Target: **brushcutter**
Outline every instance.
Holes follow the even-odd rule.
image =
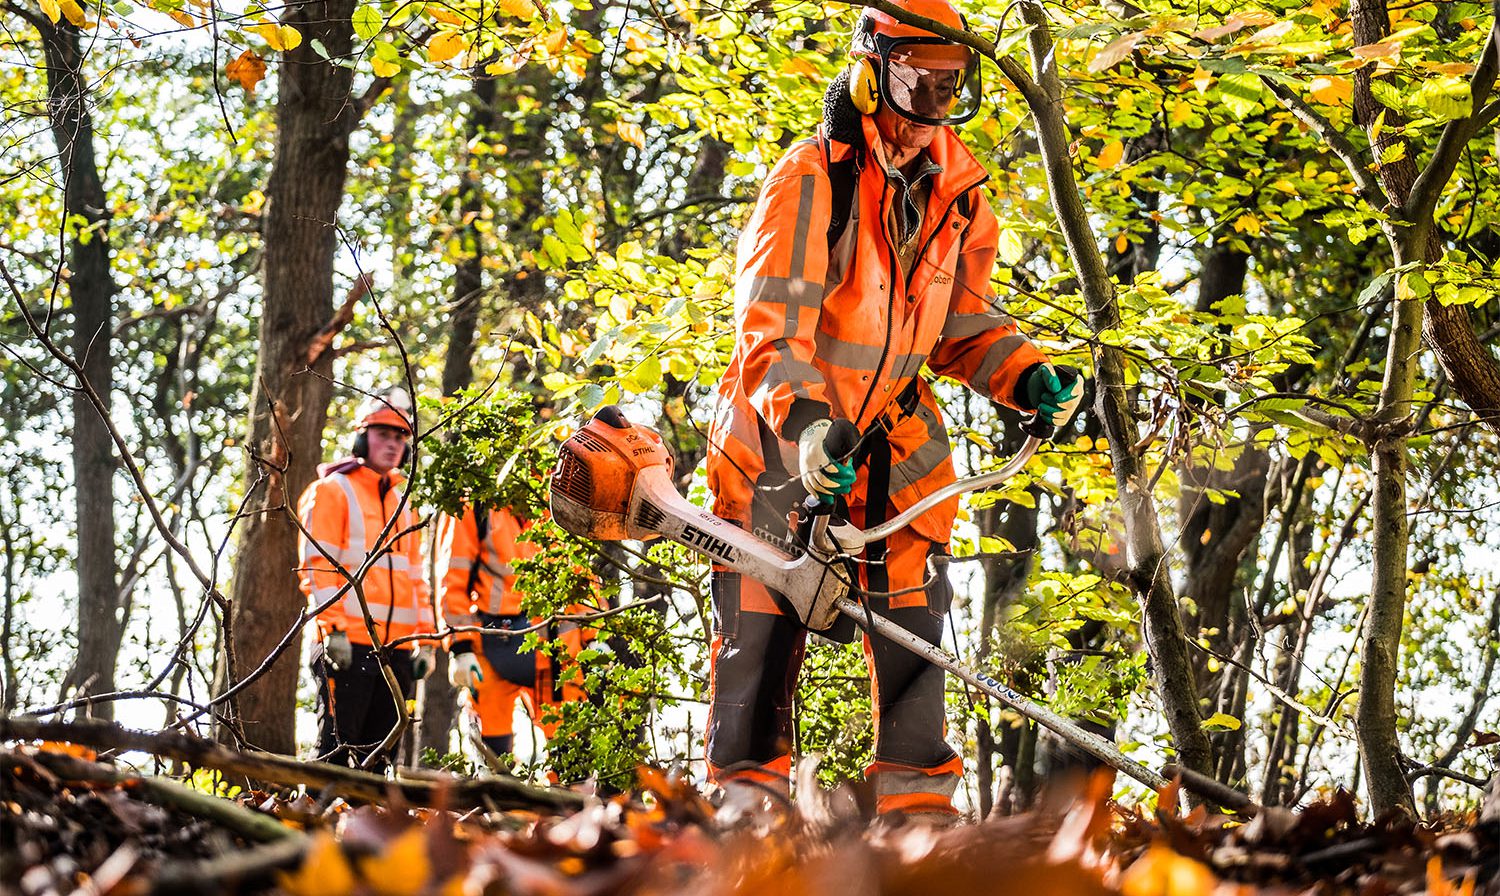
[[[1051,426],[1032,420],[1027,427],[1028,438],[1020,450],[996,471],[964,479],[928,495],[892,519],[867,530],[831,520],[830,506],[812,498],[802,505],[796,525],[804,549],[794,555],[686,501],[673,486],[671,456],[656,431],[629,422],[619,408],[610,405],[563,443],[551,483],[551,509],[554,520],[572,534],[600,541],[668,539],[767,586],[814,632],[828,630],[841,613],[869,632],[891,640],[1047,728],[1085,752],[1157,791],[1168,784],[1167,779],[1123,755],[1114,745],[985,674],[968,669],[949,653],[865,608],[850,595],[856,589],[851,560],[867,544],[884,539],[942,501],[960,493],[992,487],[1016,475],[1051,432]],[[836,422],[825,441],[830,457],[851,456],[858,442],[858,430],[847,420]]]

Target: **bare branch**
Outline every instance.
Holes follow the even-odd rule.
[[[1362,198],[1372,209],[1384,212],[1392,206],[1392,202],[1373,175],[1368,171],[1365,161],[1347,137],[1326,118],[1306,103],[1288,86],[1268,77],[1262,80],[1289,111],[1325,141],[1330,149],[1344,164],[1351,175]]]

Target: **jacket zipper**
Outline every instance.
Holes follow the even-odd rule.
[[[888,268],[892,275],[887,293],[888,297],[885,338],[882,352],[859,411],[852,420],[858,427],[877,386],[879,376],[883,369],[888,356],[893,332],[893,320],[896,300],[895,293],[897,283],[902,279],[897,276],[900,270],[895,250],[886,227],[887,214],[889,210],[888,198],[892,191],[888,178],[883,177],[880,215],[879,219],[887,250],[888,260]],[[858,181],[856,181],[855,194],[858,195]]]
[[[988,181],[989,176],[985,173],[976,181],[956,193],[949,201],[936,227],[933,228],[928,237],[921,246],[918,253],[915,257],[911,270],[907,273],[906,286],[909,289],[918,264],[922,260],[935,237],[941,231],[958,200],[965,195]]]

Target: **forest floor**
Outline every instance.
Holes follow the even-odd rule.
[[[601,894],[909,894],[913,896],[1125,894],[1129,896],[1334,893],[1500,896],[1500,821],[1493,810],[1421,825],[1398,819],[1362,823],[1353,798],[1343,792],[1297,810],[1265,809],[1248,818],[1204,810],[1145,812],[1106,800],[1110,785],[1103,776],[1049,808],[947,828],[864,820],[850,791],[821,791],[792,805],[751,790],[714,806],[689,783],[645,768],[633,793],[602,797],[533,789],[551,802],[527,807],[528,793],[466,791],[464,781],[428,774],[433,790],[390,788],[384,800],[334,797],[336,787],[239,791],[227,797],[210,795],[216,775],[175,762],[152,775],[69,742],[0,746],[0,894],[290,893],[295,896],[540,894],[570,896]]]

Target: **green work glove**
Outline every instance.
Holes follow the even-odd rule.
[[[432,671],[434,664],[433,648],[426,645],[420,645],[412,650],[410,657],[411,668],[414,680],[419,681],[424,680]]]
[[[472,646],[467,642],[459,642],[450,650],[449,675],[450,684],[457,689],[467,689],[477,692],[477,684],[483,680],[482,669]]]
[[[1078,408],[1083,396],[1083,378],[1076,369],[1069,367],[1055,367],[1049,362],[1030,369],[1024,387],[1027,404],[1036,411],[1041,418],[1055,427],[1061,427],[1069,422]]]
[[[832,420],[822,419],[809,424],[798,439],[799,458],[802,482],[808,493],[817,495],[822,503],[831,503],[836,496],[850,493],[856,478],[856,471],[848,458],[836,460],[830,456],[825,440],[832,425]]]

